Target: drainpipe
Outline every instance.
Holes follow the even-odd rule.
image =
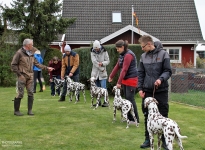
[[[199,42],[197,40],[197,42],[194,46],[194,68],[196,68],[196,48]]]
[[[65,34],[63,34],[62,37],[61,42],[59,42],[59,45],[61,53],[63,53],[63,43],[65,39]]]

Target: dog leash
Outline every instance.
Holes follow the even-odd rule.
[[[154,97],[155,90],[159,87],[156,85],[154,85],[153,94],[153,99]]]

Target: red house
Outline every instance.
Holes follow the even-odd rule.
[[[63,11],[62,13],[63,17],[70,18],[72,17],[77,18],[75,23],[67,29],[66,33],[60,37],[58,41],[53,42],[50,46],[63,50],[64,44],[69,44],[72,49],[81,47],[90,46],[94,40],[99,40],[104,45],[109,44],[113,44],[120,39],[128,40],[129,43],[138,44],[138,40],[141,35],[151,35],[155,41],[160,40],[167,51],[170,55],[171,61],[174,65],[183,65],[186,67],[188,63],[196,66],[196,48],[198,44],[205,44],[201,30],[194,0],[144,0],[146,1],[138,0],[120,0],[116,1],[112,0],[103,0],[99,1],[93,0],[77,0],[73,1],[67,0],[63,0]],[[205,57],[204,52],[198,52],[201,57]],[[132,16],[134,12],[137,16]]]

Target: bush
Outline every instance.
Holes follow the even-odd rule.
[[[89,48],[83,48],[73,49],[79,54],[80,60],[80,82],[84,83],[88,89],[90,87],[89,82],[86,81],[91,77],[92,64],[91,60],[90,51],[91,47],[87,47]],[[109,76],[112,70],[116,64],[119,56],[118,52],[116,50],[115,45],[111,44],[113,45],[104,45],[105,48],[108,52],[110,59],[110,63],[107,67],[108,76]],[[136,55],[137,59],[137,64],[139,64],[140,57],[143,52],[140,46],[135,44],[132,44],[131,46],[130,44],[128,48],[132,50]],[[113,86],[116,85],[119,75],[119,71],[118,73],[113,80],[113,82],[107,84],[107,87],[109,91],[111,91]]]

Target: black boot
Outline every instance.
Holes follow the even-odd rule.
[[[102,105],[102,107],[108,107],[109,106],[108,103],[104,102]]]
[[[65,101],[65,96],[61,96],[59,100],[58,101],[60,102]]]
[[[97,106],[101,106],[101,101],[99,101],[99,105]],[[93,106],[96,106],[96,104],[93,104]]]
[[[167,147],[166,142],[163,134],[161,140],[162,138],[162,145],[161,145],[164,150],[169,150]]]
[[[34,115],[33,111],[32,113],[33,100],[34,100],[33,96],[28,96],[28,113],[26,114],[30,115]]]
[[[21,114],[19,110],[20,106],[21,98],[16,98],[15,96],[14,101],[14,115],[19,116],[23,116],[22,112]]]
[[[143,149],[148,148],[150,147],[150,140],[149,139],[145,139],[144,143],[141,145],[140,144],[140,148],[145,148]]]

